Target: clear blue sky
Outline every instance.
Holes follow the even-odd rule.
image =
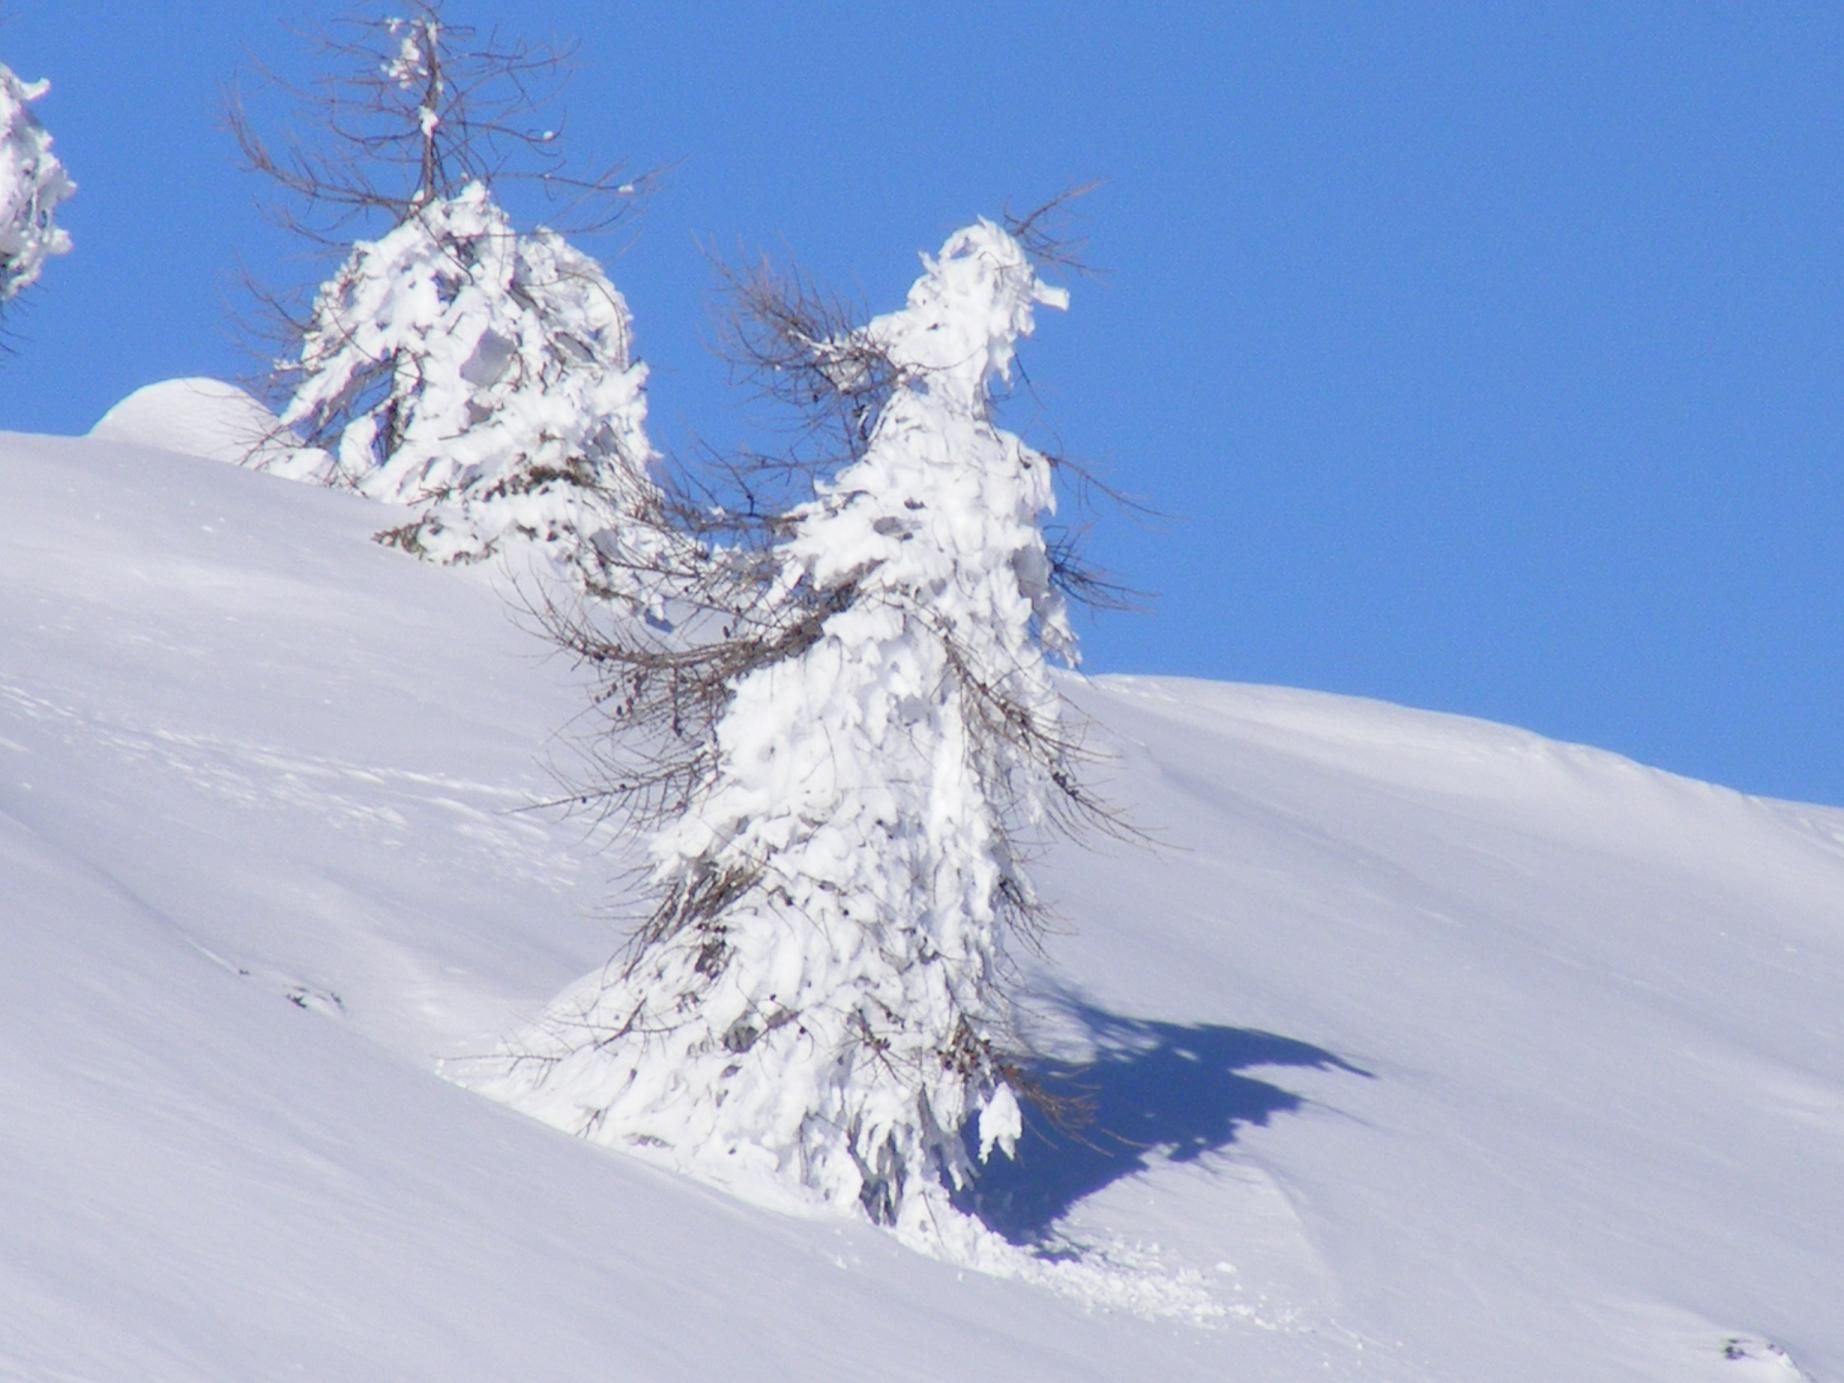
[[[1350,692],[1507,721],[1752,791],[1844,804],[1844,535],[1844,5],[1038,4],[621,4],[450,0],[450,18],[581,41],[568,134],[580,154],[675,167],[631,235],[594,243],[635,308],[661,436],[735,440],[746,427],[708,354],[711,277],[701,247],[790,249],[813,271],[881,308],[900,299],[915,257],[959,222],[1099,177],[1082,222],[1102,278],[1076,282],[1068,318],[1047,315],[1023,358],[1037,395],[1013,416],[1171,518],[1150,529],[1102,512],[1095,550],[1128,581],[1161,593],[1152,615],[1102,617],[1085,629],[1093,669],[1179,673]],[[0,60],[55,85],[39,109],[81,188],[65,219],[78,244],[9,319],[16,356],[0,367],[0,428],[79,432],[129,389],[166,376],[246,372],[229,327],[239,260],[272,283],[307,272],[253,209],[258,193],[218,126],[219,91],[250,54],[292,72],[303,49],[272,7],[213,0],[0,0]],[[290,21],[308,28],[342,8],[301,0]]]

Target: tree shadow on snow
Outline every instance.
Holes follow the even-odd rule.
[[[1012,1160],[996,1153],[981,1169],[976,1184],[959,1197],[960,1206],[1013,1243],[1045,1244],[1053,1224],[1084,1198],[1159,1161],[1189,1162],[1231,1145],[1244,1125],[1265,1125],[1271,1116],[1301,1109],[1303,1098],[1270,1082],[1241,1073],[1247,1068],[1288,1066],[1340,1071],[1368,1078],[1370,1074],[1318,1046],[1260,1031],[1209,1024],[1181,1024],[1127,1018],[1076,1002],[1068,1010],[1086,1032],[1095,1054],[1088,1062],[1043,1062],[1027,1072],[1053,1099],[1073,1102],[1084,1116],[1076,1127],[1059,1127],[1040,1110],[1026,1107],[1024,1131]]]

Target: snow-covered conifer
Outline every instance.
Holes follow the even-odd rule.
[[[29,107],[50,88],[47,82],[24,83],[10,68],[0,63],[0,304],[8,301],[37,280],[47,257],[67,252],[71,245],[68,233],[55,224],[56,209],[76,188],[51,150],[52,139]]]
[[[678,1164],[731,1183],[762,1177],[920,1235],[985,1156],[1010,1150],[1020,1130],[1020,1077],[1004,970],[1007,937],[1037,906],[1020,850],[1050,818],[1086,805],[1044,651],[1071,662],[1076,654],[1039,521],[1054,508],[1051,461],[994,423],[992,394],[1040,305],[1065,306],[1009,232],[983,220],[954,234],[911,289],[906,306],[844,337],[807,341],[810,368],[850,390],[865,359],[876,357],[884,384],[861,454],[786,518],[762,609],[715,644],[635,673],[636,694],[649,674],[678,681],[725,669],[709,740],[687,769],[683,814],[665,823],[650,847],[657,904],[624,964],[563,997],[511,1065],[498,1092],[538,1116],[615,1146],[665,1148]],[[616,698],[645,658],[603,649]]]
[[[544,182],[607,197],[622,192],[606,175],[586,181],[550,173],[554,142],[546,132],[522,132],[532,113],[532,80],[557,65],[553,54],[471,44],[471,31],[445,25],[434,0],[410,0],[410,15],[359,25],[360,39],[332,47],[357,73],[332,83],[326,109],[332,152],[296,147],[277,155],[237,110],[231,120],[250,163],[335,226],[355,217],[384,222],[383,234],[356,242],[318,293],[274,373],[283,429],[307,447],[253,454],[251,465],[415,506],[415,518],[378,536],[432,561],[473,562],[503,553],[522,563],[541,553],[592,593],[635,595],[661,537],[661,497],[647,469],[654,456],[645,434],[645,367],[633,359],[628,307],[599,265],[547,228],[520,231],[495,197],[493,179],[515,179],[516,150],[536,157]]]
[[[281,420],[319,450],[268,467],[344,485],[373,497],[417,506],[417,518],[382,537],[439,562],[482,560],[509,543],[535,545],[595,589],[645,558],[635,545],[654,541],[660,500],[646,469],[653,454],[645,432],[645,366],[631,359],[631,319],[624,300],[597,264],[548,230],[517,234],[481,184],[419,207],[380,240],[360,243],[318,295],[298,356],[285,364],[294,386]]]

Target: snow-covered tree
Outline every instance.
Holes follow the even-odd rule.
[[[406,16],[360,25],[358,40],[333,46],[357,72],[323,97],[334,148],[275,154],[239,114],[232,120],[251,165],[338,226],[358,217],[388,223],[383,235],[357,242],[319,292],[274,375],[283,426],[308,446],[279,461],[273,446],[252,464],[415,506],[417,517],[378,536],[437,562],[478,561],[516,547],[522,559],[541,552],[592,592],[630,594],[660,535],[661,496],[647,470],[654,456],[645,434],[645,367],[633,360],[629,309],[599,265],[547,228],[519,231],[493,194],[491,179],[510,176],[507,147],[532,151],[547,165],[553,141],[546,132],[519,131],[517,116],[530,114],[530,79],[555,65],[552,54],[473,47],[471,31],[445,26],[437,5],[423,0]],[[609,179],[551,178],[590,193],[618,193]]]
[[[540,1117],[616,1146],[665,1149],[678,1164],[728,1182],[767,1179],[920,1234],[993,1150],[1009,1153],[1020,1130],[1021,1075],[1005,976],[1007,941],[1038,908],[1022,856],[1047,823],[1090,809],[1045,653],[1073,662],[1076,653],[1040,523],[1053,508],[1052,461],[994,423],[993,396],[1039,306],[1064,307],[1065,292],[1044,284],[1017,238],[983,220],[952,235],[911,289],[906,306],[847,334],[821,338],[787,324],[808,373],[876,406],[855,459],[782,520],[765,597],[706,643],[679,651],[638,646],[623,632],[575,646],[606,673],[605,701],[647,749],[610,796],[668,817],[651,842],[651,887],[657,902],[624,962],[566,995],[518,1049],[498,1092]],[[689,685],[708,697],[685,714]],[[673,736],[695,742],[675,759]]]
[[[508,543],[535,545],[594,589],[609,586],[613,574],[641,566],[659,525],[660,497],[646,469],[653,455],[644,430],[646,369],[631,358],[631,319],[624,300],[597,264],[546,229],[520,235],[478,182],[447,198],[428,202],[378,241],[361,242],[318,296],[297,356],[284,366],[294,387],[281,419],[317,449],[269,466],[417,507],[417,518],[381,537],[439,562],[482,560]]]
[[[51,152],[52,139],[29,107],[50,88],[47,82],[24,83],[10,68],[0,63],[0,305],[36,282],[48,257],[69,251],[70,236],[54,222],[56,209],[76,189],[58,159]]]

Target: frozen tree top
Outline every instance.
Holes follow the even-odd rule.
[[[440,33],[440,26],[433,18],[413,19],[397,17],[386,21],[387,32],[400,38],[399,49],[394,58],[384,64],[383,71],[387,78],[405,89],[411,89],[424,83],[429,76],[430,66],[427,54],[434,49]]]
[[[937,257],[921,256],[926,272],[911,286],[905,309],[876,318],[864,328],[864,334],[900,372],[926,374],[931,392],[947,390],[968,403],[982,401],[992,378],[1009,379],[1015,340],[1032,332],[1035,305],[1064,309],[1068,306],[1068,291],[1043,283],[1016,238],[984,218],[952,234]]]

